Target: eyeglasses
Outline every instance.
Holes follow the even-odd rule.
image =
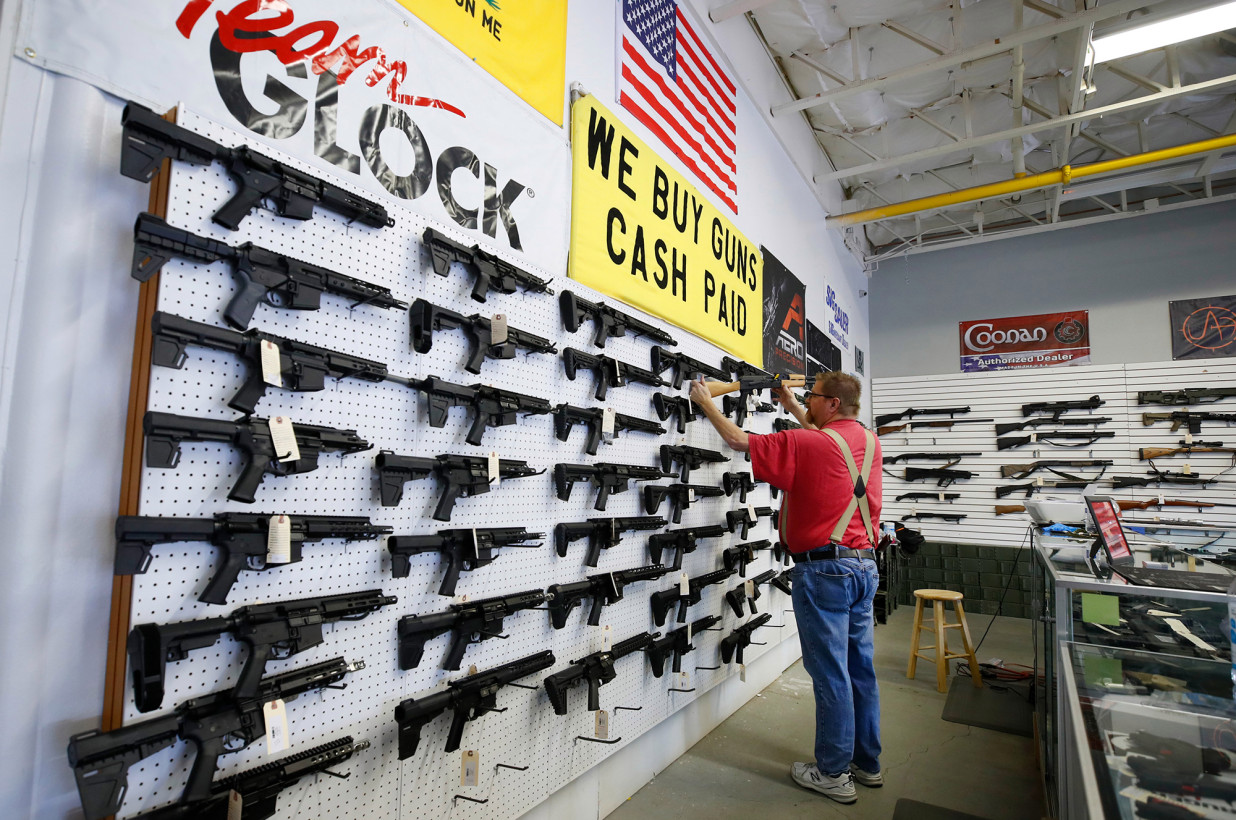
[[[815,391],[811,391],[806,395],[810,397],[835,398],[840,398],[838,397],[825,394],[816,393]]]

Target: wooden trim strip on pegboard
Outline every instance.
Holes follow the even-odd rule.
[[[139,511],[144,437],[142,423],[148,403],[152,341],[150,330],[152,316],[156,309],[160,274],[156,274],[140,285],[122,466],[122,479],[118,515],[137,515]],[[115,576],[113,581],[101,730],[106,732],[122,726],[126,686],[125,676],[127,663],[126,644],[130,625],[133,576]],[[162,218],[166,218],[171,160],[166,158],[150,184],[149,212]],[[165,119],[175,122],[175,109],[164,115]]]

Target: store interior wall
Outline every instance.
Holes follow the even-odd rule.
[[[1236,251],[1236,202],[1224,202],[886,260],[872,276],[870,285],[871,369],[876,378],[960,372],[958,323],[962,321],[1073,310],[1089,310],[1093,364],[1171,361],[1168,301],[1236,293],[1232,261]]]

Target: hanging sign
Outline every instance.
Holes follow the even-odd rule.
[[[808,376],[813,376],[816,372],[829,371],[839,371],[841,367],[841,351],[815,322],[808,320],[806,330],[808,366],[806,371]]]
[[[764,277],[764,369],[779,373],[803,373],[806,364],[805,323],[804,311],[805,299],[805,285],[766,248],[761,247]]]
[[[1172,354],[1174,360],[1189,359],[1222,358],[1236,356],[1236,296],[1219,297],[1173,301],[1169,303],[1171,327]]]
[[[960,322],[961,372],[973,372],[1017,368],[1085,364],[1090,362],[1090,342],[1088,324],[1088,311],[1078,311]]]

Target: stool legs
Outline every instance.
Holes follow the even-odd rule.
[[[945,614],[943,601],[933,601],[936,645],[937,687],[940,692],[947,692],[948,657],[947,640],[945,629]]]
[[[977,661],[971,635],[968,628],[968,624],[961,601],[956,601],[954,605],[958,617],[965,650],[973,684],[975,688],[982,688],[981,673]]]
[[[915,676],[916,667],[920,645],[920,632],[922,628],[922,618],[924,606],[924,600],[919,597],[916,601],[913,625],[911,651],[907,671],[907,678],[913,679]]]

